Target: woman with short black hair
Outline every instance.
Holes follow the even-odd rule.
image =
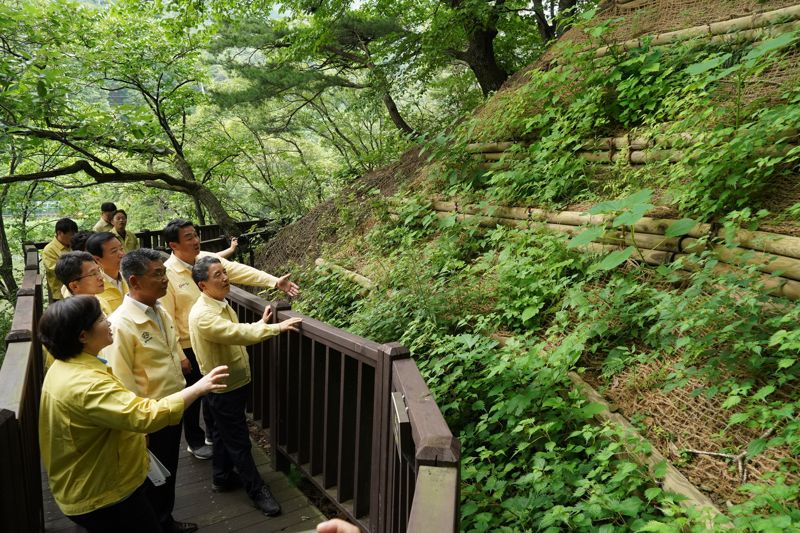
[[[89,531],[162,532],[159,522],[144,493],[149,464],[145,434],[180,422],[185,407],[210,391],[224,388],[222,381],[227,375],[227,367],[218,367],[195,384],[158,401],[136,396],[115,377],[97,353],[112,342],[111,330],[96,297],[79,295],[54,303],[47,308],[39,322],[39,337],[56,360],[46,375],[42,390],[39,427],[40,448],[54,498],[64,514]]]

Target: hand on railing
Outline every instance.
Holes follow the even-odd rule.
[[[360,533],[360,529],[356,526],[338,518],[337,518],[318,524],[316,529],[317,533]]]
[[[277,324],[279,327],[281,333],[288,331],[299,331],[299,325],[302,321],[302,318],[294,317],[283,321]],[[272,316],[272,307],[266,307],[262,316],[262,322],[269,323]]]

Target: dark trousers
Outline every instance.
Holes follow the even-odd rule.
[[[124,500],[113,505],[81,515],[69,516],[71,520],[83,527],[90,533],[139,533],[143,532],[154,533],[163,533],[163,530],[152,507],[145,494],[145,484],[150,483],[146,481],[133,494]]]
[[[164,530],[170,529],[173,521],[172,515],[175,499],[175,486],[179,455],[181,435],[181,424],[175,424],[148,435],[148,449],[157,457],[170,473],[163,485],[154,487],[148,480],[146,494]]]
[[[250,394],[250,385],[225,393],[211,393],[206,396],[208,405],[214,419],[214,429],[212,433],[213,449],[212,466],[214,483],[225,484],[236,469],[249,496],[253,499],[265,484],[256,467],[251,451],[251,444],[245,414],[246,401]]]
[[[204,446],[206,433],[209,437],[212,433],[213,420],[209,412],[205,398],[194,402],[184,411],[183,420],[183,428],[187,443],[193,450]],[[190,374],[185,375],[187,386],[194,385],[202,376],[195,354],[191,348],[188,348],[183,351],[191,363],[192,367]],[[203,418],[205,424],[206,430],[204,431],[199,422],[201,409],[202,404]]]

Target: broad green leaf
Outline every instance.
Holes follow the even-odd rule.
[[[456,216],[454,213],[453,215],[449,215],[440,219],[439,222],[440,227],[445,228],[449,228],[454,226],[456,222]]]
[[[730,395],[725,401],[722,405],[723,409],[727,409],[736,405],[740,403],[741,401],[741,396],[737,395]]]
[[[750,418],[750,414],[747,412],[739,412],[741,413],[736,413],[731,416],[728,423],[731,425],[736,425],[742,423],[746,421]]]
[[[682,530],[671,524],[652,520],[640,528],[635,531],[640,532],[668,533],[677,533]]]
[[[584,246],[595,240],[603,234],[605,230],[601,227],[591,227],[576,235],[567,243],[567,248],[572,249],[580,246]]]
[[[662,460],[653,467],[652,473],[655,478],[661,478],[665,476],[667,472],[668,468],[668,464],[666,460]]]
[[[642,218],[646,212],[653,208],[653,204],[646,203],[644,204],[637,204],[624,213],[621,214],[615,218],[612,224],[614,227],[623,226],[632,226]]]
[[[540,306],[531,306],[526,308],[523,312],[520,319],[524,322],[528,320],[537,314],[540,309]]]
[[[783,358],[778,361],[778,368],[781,369],[789,368],[789,367],[793,366],[796,361],[795,359],[791,358]]]
[[[595,214],[602,214],[617,211],[624,208],[621,200],[608,200],[610,201],[601,202],[597,204],[588,210],[587,209],[587,213],[594,215]]]
[[[590,418],[606,410],[606,407],[602,404],[595,402],[591,402],[583,407],[581,410],[581,414],[586,418]]]
[[[766,449],[767,445],[767,440],[763,439],[756,439],[749,444],[747,450],[747,457],[751,458],[759,454]]]
[[[654,190],[647,188],[645,188],[624,199],[623,202],[623,207],[631,207],[637,204],[649,203],[652,197]]]
[[[645,490],[645,496],[648,500],[652,500],[658,496],[662,493],[662,489],[658,487],[652,487]]]
[[[748,53],[744,58],[744,62],[755,60],[774,50],[776,50],[786,46],[794,41],[797,37],[797,32],[791,32],[789,33],[784,33],[760,43],[752,49]]]
[[[675,237],[682,236],[687,234],[695,227],[697,223],[692,219],[688,218],[684,218],[671,224],[667,229],[664,236],[671,237]]]
[[[690,75],[697,75],[714,69],[726,62],[731,56],[730,52],[718,56],[714,56],[703,61],[687,66],[685,72]]]
[[[628,246],[627,248],[613,252],[608,255],[601,261],[592,265],[589,270],[590,274],[599,270],[610,270],[615,268],[626,261],[633,253],[635,249],[633,246]]]
[[[775,387],[772,385],[766,385],[760,389],[753,395],[752,399],[758,401],[763,400],[769,395],[775,391]]]

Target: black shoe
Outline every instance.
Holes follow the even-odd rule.
[[[172,523],[171,532],[174,533],[191,533],[198,530],[198,525],[194,523],[173,521]],[[171,531],[165,528],[165,533],[169,533]]]
[[[275,499],[267,486],[263,486],[260,490],[256,497],[252,499],[255,507],[262,511],[263,514],[271,517],[279,515],[281,512],[281,507]]]
[[[215,481],[212,481],[211,490],[215,493],[228,492],[236,490],[243,487],[242,481],[238,475],[232,472],[224,482],[219,483]]]

